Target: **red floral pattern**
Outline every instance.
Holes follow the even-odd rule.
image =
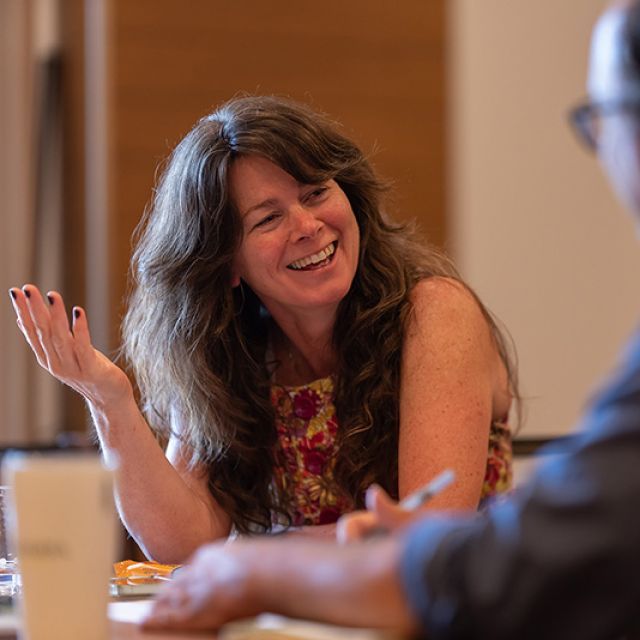
[[[510,428],[506,422],[495,421],[491,426],[489,437],[489,442],[487,464],[481,496],[481,505],[494,496],[509,491],[512,486],[513,475],[512,464],[512,441]]]
[[[292,496],[294,511],[291,515],[293,526],[328,524],[336,522],[341,515],[354,509],[353,502],[338,491],[333,476],[335,462],[337,422],[334,401],[334,380],[329,376],[301,386],[286,386],[274,384],[271,388],[271,401],[275,411],[275,422],[279,440],[277,458],[280,462],[275,469],[274,480],[280,488]],[[496,422],[491,427],[486,473],[482,491],[482,500],[510,489],[512,477],[511,433],[507,424]]]
[[[278,459],[282,462],[275,468],[275,482],[292,496],[294,509],[292,520],[293,526],[328,524],[334,523],[344,513],[353,510],[352,502],[338,492],[333,476],[333,469],[335,464],[337,423],[335,414],[333,378],[329,377],[317,380],[307,385],[293,387],[273,385],[271,389],[271,400],[275,410],[279,446]]]

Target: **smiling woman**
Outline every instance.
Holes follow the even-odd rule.
[[[461,282],[449,260],[382,211],[383,186],[362,151],[328,119],[303,105],[272,97],[235,98],[198,122],[173,151],[140,229],[132,267],[132,291],[124,324],[124,349],[139,388],[142,413],[126,375],[91,346],[86,315],[76,307],[70,332],[60,294],[50,291],[47,305],[33,284],[11,291],[19,322],[40,363],[87,398],[105,456],[119,457],[118,503],[124,523],[147,554],[163,562],[183,562],[199,544],[236,532],[249,533],[294,526],[304,533],[333,533],[338,517],[362,505],[367,486],[376,481],[395,497],[403,498],[445,468],[454,468],[458,482],[430,503],[430,507],[475,509],[482,499],[510,486],[510,435],[507,420],[516,385],[502,336],[476,296]],[[152,429],[167,442],[166,451],[159,446]]]
[[[300,183],[278,166],[263,157],[251,155],[237,160],[232,167],[230,177],[231,197],[239,211],[243,230],[243,239],[234,261],[232,281],[238,286],[243,280],[260,299],[278,325],[294,343],[307,344],[305,337],[294,337],[295,327],[302,325],[309,330],[315,323],[330,327],[334,323],[337,306],[348,293],[357,269],[359,253],[359,232],[357,222],[348,199],[334,179],[319,186]]]

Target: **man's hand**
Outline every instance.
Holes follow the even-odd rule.
[[[261,611],[254,600],[251,588],[252,566],[261,560],[254,553],[255,549],[241,541],[226,544],[218,543],[205,546],[196,552],[189,563],[178,570],[168,587],[159,594],[143,627],[148,630],[163,629],[206,630],[217,629],[225,623],[236,619],[253,616]]]
[[[356,511],[341,517],[337,524],[336,536],[339,542],[346,543],[358,541],[381,534],[395,532],[414,521],[420,512],[407,511],[401,508],[398,503],[391,499],[385,491],[377,485],[372,485],[367,491],[365,498],[366,511]]]
[[[405,633],[414,633],[418,624],[407,604],[399,581],[398,566],[402,545],[400,538],[395,537],[364,544],[344,546],[309,540],[263,537],[207,545],[196,553],[188,565],[178,570],[174,578],[158,596],[143,626],[147,630],[216,630],[229,621],[255,616],[263,612],[345,626],[391,629]]]

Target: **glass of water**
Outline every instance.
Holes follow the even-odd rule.
[[[9,487],[0,485],[0,602],[8,597],[10,598],[15,594],[18,581],[17,574],[16,559],[10,549],[7,533],[7,522],[8,512],[10,508],[9,501]]]

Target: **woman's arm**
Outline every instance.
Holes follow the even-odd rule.
[[[490,425],[494,417],[508,414],[511,399],[506,369],[500,358],[490,327],[473,295],[461,284],[451,279],[435,277],[418,282],[412,293],[413,310],[405,330],[401,375],[399,448],[398,452],[399,494],[401,499],[427,483],[447,468],[454,470],[456,479],[453,484],[418,511],[407,513],[390,501],[389,511],[393,516],[393,529],[418,517],[427,509],[477,509],[487,465]],[[343,541],[359,538],[364,532],[381,524],[388,528],[392,522],[378,523],[377,514],[370,511],[343,516],[337,537]],[[335,532],[335,524],[324,527],[304,527],[295,534],[326,536]]]
[[[163,562],[182,562],[202,543],[227,535],[230,527],[229,519],[208,493],[206,476],[198,469],[189,469],[177,454],[176,444],[170,444],[168,460],[143,417],[135,401],[131,383],[123,371],[92,346],[86,316],[80,308],[74,308],[72,324],[70,328],[62,297],[57,292],[49,292],[47,305],[35,285],[26,285],[22,290],[13,287],[10,291],[19,326],[41,365],[55,377],[82,395],[86,400],[96,428],[103,456],[107,462],[118,462],[118,471],[115,488],[116,503],[125,526],[147,555]]]
[[[175,440],[171,438],[165,455],[132,398],[107,412],[97,410],[89,403],[105,460],[113,458],[119,461],[115,490],[116,502],[120,516],[127,530],[147,556],[163,563],[183,563],[200,545],[228,535],[230,531],[230,519],[214,500],[209,491],[207,474],[200,468],[191,469],[187,465]]]
[[[399,495],[401,499],[429,481],[446,468],[454,469],[456,480],[452,486],[428,503],[428,509],[476,509],[479,500],[487,463],[489,430],[493,417],[508,413],[510,398],[505,368],[499,356],[490,327],[474,297],[462,284],[448,278],[434,277],[418,282],[412,293],[413,311],[406,327],[402,360],[398,465],[399,469]]]

